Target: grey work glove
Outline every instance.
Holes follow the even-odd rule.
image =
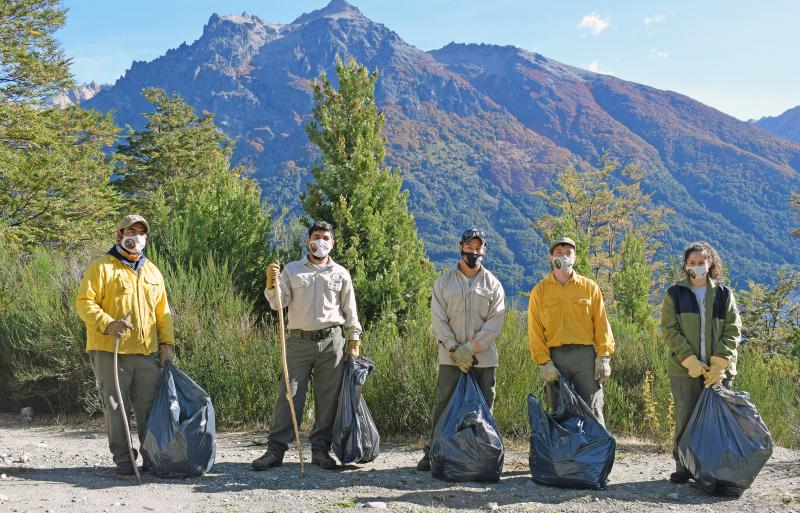
[[[103,334],[114,336],[112,337],[120,337],[128,330],[134,328],[133,324],[125,318],[121,318],[113,321],[109,324]]]
[[[601,383],[611,376],[610,356],[600,356],[595,358],[595,366],[594,377],[595,381]]]
[[[159,344],[159,353],[160,367],[164,368],[167,362],[174,362],[174,350],[172,345],[168,344]]]
[[[551,360],[544,364],[540,364],[538,367],[543,379],[547,382],[553,382],[557,381],[561,377],[559,372]]]

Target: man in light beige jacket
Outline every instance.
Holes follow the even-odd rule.
[[[505,315],[504,290],[498,279],[481,264],[486,248],[485,232],[470,228],[463,233],[459,245],[461,257],[456,268],[443,273],[433,285],[431,308],[433,328],[438,340],[439,371],[436,402],[433,413],[432,434],[455,390],[461,374],[472,371],[490,409],[493,403],[495,394],[495,371],[498,361],[495,342],[502,329]],[[423,458],[417,463],[417,470],[430,471],[429,446],[425,446]]]

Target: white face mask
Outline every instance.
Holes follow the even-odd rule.
[[[699,266],[687,266],[686,270],[690,277],[695,278],[693,279],[701,280],[705,278],[707,274],[709,269],[707,263]]]
[[[146,244],[147,236],[145,235],[136,235],[134,236],[123,236],[121,240],[120,245],[123,249],[132,254],[137,254],[142,252]]]
[[[568,273],[574,265],[576,259],[565,255],[564,255],[553,258],[553,267],[557,270],[562,270]]]
[[[332,242],[324,239],[315,239],[309,242],[310,251],[316,258],[321,259],[325,258],[330,252],[332,248]]]

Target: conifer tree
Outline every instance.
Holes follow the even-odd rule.
[[[103,148],[114,143],[117,131],[111,116],[75,107],[64,109],[47,107],[46,100],[58,92],[75,87],[68,69],[69,63],[52,34],[64,24],[65,10],[57,0],[5,0],[0,3],[0,236],[28,248],[41,244],[57,247],[75,247],[107,234],[117,216],[119,197],[109,184],[112,168],[105,158]]]
[[[375,105],[374,89],[378,74],[351,60],[346,64],[337,58],[338,89],[323,75],[314,86],[315,102],[312,119],[306,127],[310,140],[321,149],[321,163],[312,170],[313,179],[302,199],[304,211],[310,218],[332,222],[337,243],[332,257],[351,271],[357,296],[360,313],[367,323],[383,315],[395,315],[400,319],[415,308],[427,304],[433,277],[433,267],[425,255],[422,241],[418,238],[414,220],[407,207],[408,192],[402,189],[402,179],[399,169],[390,169],[385,162],[384,114]]]

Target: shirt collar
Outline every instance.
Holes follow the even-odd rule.
[[[304,265],[308,266],[315,269],[324,269],[330,267],[331,267],[335,264],[334,260],[330,257],[328,259],[327,263],[323,264],[321,268],[319,265],[314,263],[309,259],[308,255],[306,255]]]

